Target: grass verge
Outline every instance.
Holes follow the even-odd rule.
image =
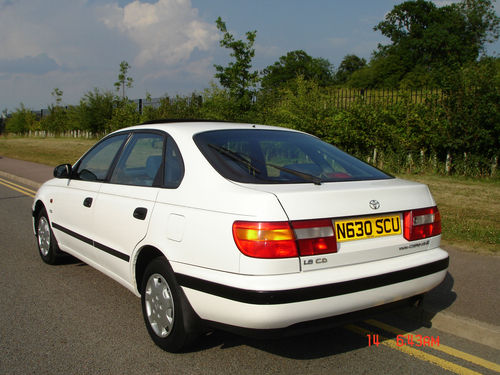
[[[457,177],[452,177],[421,175],[400,175],[399,177],[427,184],[431,191],[438,205],[442,218],[442,241],[444,245],[451,245],[456,248],[473,252],[500,254],[500,221],[498,217],[500,210],[500,184],[497,180],[488,180],[468,179]]]
[[[498,179],[492,180],[467,179],[458,177],[447,177],[431,175],[399,175],[399,177],[428,184],[441,212],[443,231],[442,240],[444,245],[450,245],[456,248],[473,252],[500,254],[500,221],[498,217],[500,210],[500,183]],[[95,140],[64,138],[34,138],[0,137],[0,156],[14,158],[36,162],[52,166],[67,162],[73,163],[97,141]]]
[[[0,137],[0,156],[35,162],[52,166],[56,166],[63,163],[73,163],[97,141],[96,139],[55,138],[35,138],[5,137]]]

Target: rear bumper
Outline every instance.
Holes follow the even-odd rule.
[[[219,273],[196,276],[186,274],[187,269],[175,269],[177,281],[182,287],[192,307],[202,319],[231,326],[253,329],[279,329],[309,321],[342,315],[391,303],[420,295],[437,286],[445,277],[449,262],[448,253],[438,248],[431,250],[373,262],[289,275],[259,276],[237,275],[232,274],[223,281]]]
[[[294,324],[288,327],[273,329],[265,329],[245,328],[233,326],[216,322],[204,322],[206,326],[231,332],[243,336],[261,339],[272,339],[281,338],[321,331],[333,328],[371,318],[379,314],[406,309],[413,307],[417,309],[425,295],[418,295],[409,298],[386,304],[352,312],[325,318],[312,320]]]

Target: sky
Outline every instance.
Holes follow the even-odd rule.
[[[130,99],[143,98],[148,94],[154,97],[184,95],[202,91],[216,81],[214,64],[227,65],[230,51],[219,46],[221,35],[215,25],[215,20],[220,16],[236,39],[244,39],[247,31],[257,30],[253,68],[259,71],[272,64],[289,51],[303,50],[310,55],[327,59],[337,68],[345,55],[355,54],[368,60],[379,43],[387,44],[388,40],[372,28],[400,1],[387,0],[157,0],[0,0],[0,110],[13,111],[22,104],[34,110],[46,108],[56,100],[51,94],[56,87],[63,91],[62,103],[66,105],[78,104],[85,93],[95,89],[113,91],[119,72],[120,61],[127,61],[131,67],[128,74],[134,79],[133,87],[126,91]],[[500,41],[487,47],[488,55],[500,55]],[[433,0],[439,7],[457,0]],[[495,3],[496,12],[500,15],[500,3]]]

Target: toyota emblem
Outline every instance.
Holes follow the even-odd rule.
[[[380,206],[380,205],[379,201],[375,200],[371,200],[369,203],[369,206],[373,209],[375,210],[379,208]]]

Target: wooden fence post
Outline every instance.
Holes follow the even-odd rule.
[[[451,170],[451,165],[452,159],[450,154],[448,151],[446,158],[445,171],[447,175],[450,174]]]

